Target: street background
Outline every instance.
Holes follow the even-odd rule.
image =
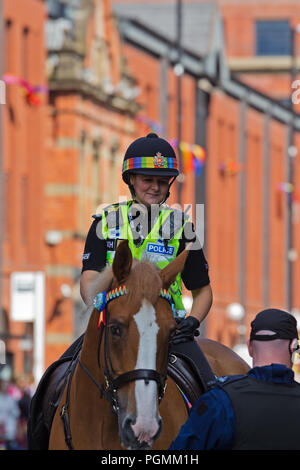
[[[87,321],[79,287],[84,242],[95,213],[103,206],[129,198],[128,190],[121,177],[122,161],[127,146],[136,138],[155,132],[169,141],[178,153],[181,174],[173,186],[169,204],[191,205],[191,212],[195,221],[197,204],[204,205],[204,250],[208,263],[214,301],[207,319],[201,327],[201,334],[231,347],[249,362],[245,346],[250,324],[257,312],[267,307],[283,308],[300,319],[300,166],[299,162],[300,126],[300,0],[182,0],[120,1],[108,0],[0,0],[0,300],[0,380],[0,447],[5,448],[27,448],[25,436],[28,402],[42,374],[84,330]],[[190,309],[191,295],[185,290],[185,304]],[[300,370],[296,357],[296,379]]]

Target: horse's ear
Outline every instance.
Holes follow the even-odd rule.
[[[132,263],[132,256],[131,251],[128,245],[128,240],[122,240],[117,247],[114,259],[112,266],[113,273],[118,282],[123,282],[129,275],[131,269]]]
[[[168,289],[173,282],[175,281],[178,274],[179,273],[183,271],[185,264],[189,251],[188,246],[184,251],[169,264],[159,272],[159,274],[162,280],[163,288]]]

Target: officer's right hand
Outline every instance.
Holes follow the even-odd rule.
[[[195,336],[199,336],[200,333],[199,333],[198,329],[200,325],[200,324],[199,320],[192,316],[189,316],[185,318],[178,321],[177,329],[172,341],[173,344],[177,344],[185,342],[192,341],[193,340]]]

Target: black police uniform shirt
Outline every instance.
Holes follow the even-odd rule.
[[[198,289],[210,283],[208,272],[208,265],[200,243],[195,234],[194,236],[194,240],[188,240],[185,238],[183,232],[183,236],[180,241],[177,257],[184,249],[187,242],[196,240],[196,248],[198,245],[198,249],[194,249],[189,252],[182,275],[182,279],[185,286],[188,290],[193,290]],[[82,259],[82,271],[91,270],[101,272],[106,265],[106,258],[107,248],[112,246],[113,242],[112,240],[103,240],[98,237],[96,231],[98,221],[96,218],[92,224],[88,233],[85,244],[84,253]],[[194,234],[193,226],[192,225],[191,229]],[[187,229],[186,233],[190,233]]]

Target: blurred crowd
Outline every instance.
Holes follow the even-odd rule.
[[[27,424],[29,412],[30,401],[34,391],[32,378],[29,376],[21,376],[10,381],[6,380],[0,379],[0,450],[27,450]]]

